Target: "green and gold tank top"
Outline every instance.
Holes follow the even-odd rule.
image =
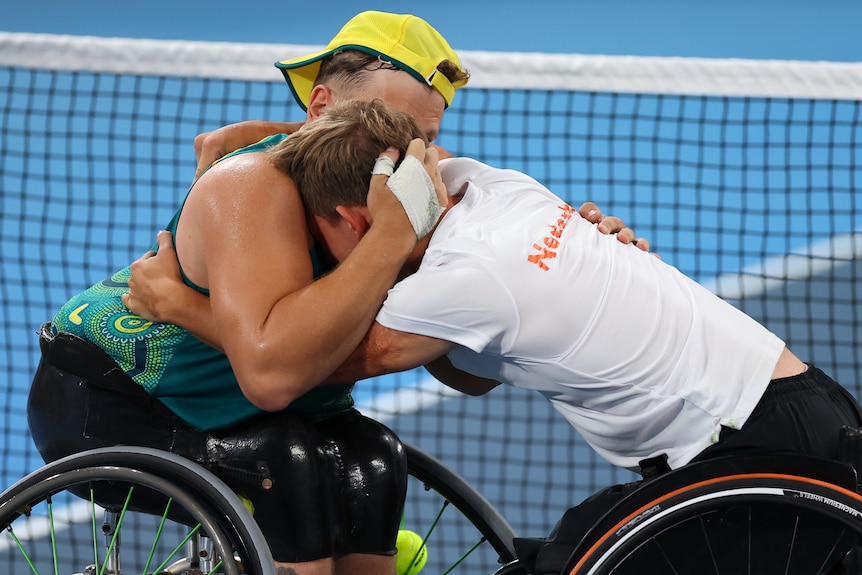
[[[70,299],[59,311],[52,321],[53,331],[72,333],[104,349],[127,375],[191,425],[203,430],[227,427],[262,412],[243,396],[226,355],[201,341],[180,326],[149,321],[130,312],[122,303],[122,295],[128,291],[130,267],[126,267]],[[292,403],[287,409],[316,418],[323,418],[350,408],[354,404],[351,395],[352,384],[319,386]],[[287,135],[276,135],[228,155],[260,151],[285,139]],[[326,272],[312,248],[315,278]],[[174,233],[182,210],[180,206],[166,229]],[[186,279],[186,283],[202,293],[206,292]]]

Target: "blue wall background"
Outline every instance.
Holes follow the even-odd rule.
[[[0,30],[84,35],[274,43],[323,44],[355,13],[367,9],[414,13],[428,20],[446,36],[454,48],[463,50],[532,51],[567,53],[856,61],[862,60],[862,41],[858,32],[862,19],[862,0],[583,0],[440,0],[419,3],[405,0],[307,2],[263,0],[245,0],[233,3],[209,0],[78,0],[48,0],[25,2],[1,1]]]

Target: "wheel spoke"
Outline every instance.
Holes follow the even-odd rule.
[[[600,575],[611,573],[666,573],[713,572],[717,574],[774,571],[785,573],[831,572],[862,537],[862,496],[849,489],[814,479],[780,474],[754,473],[705,480],[638,502],[616,518],[610,516],[609,529],[584,556],[572,560],[571,573]],[[643,516],[645,508],[652,512]]]
[[[411,445],[405,444],[410,480],[408,487],[405,514],[409,524],[418,526],[417,532],[426,534],[423,541],[428,550],[428,562],[423,571],[433,575],[480,573],[491,573],[500,565],[514,561],[513,540],[516,534],[505,520],[478,491],[458,475],[435,458]]]
[[[13,528],[10,524],[7,528],[7,532],[14,542],[21,553],[22,556],[31,569],[35,575],[38,575],[38,572],[30,556],[25,549],[23,545],[15,533]]]
[[[179,552],[200,529],[200,524],[198,524],[188,532],[184,538],[179,542],[173,550],[155,571],[160,572],[176,557]]]
[[[212,573],[214,563],[228,575],[270,575],[274,573],[274,565],[262,534],[230,489],[212,475],[201,475],[199,491],[193,491],[186,481],[173,481],[151,472],[117,465],[70,465],[57,471],[50,465],[26,477],[5,491],[0,499],[0,524],[6,525],[9,538],[0,553],[5,554],[9,572],[26,572],[65,575],[83,572],[110,575],[119,572],[122,549],[122,571],[146,575],[157,572],[179,573],[189,561],[180,553],[191,538],[205,531],[214,545],[203,573]],[[103,523],[96,515],[101,508],[106,510]],[[242,573],[233,559],[239,557],[244,567]],[[182,469],[196,464],[182,462]],[[75,504],[77,495],[85,498]],[[153,571],[152,566],[160,562],[160,566]]]
[[[96,513],[95,494],[92,485],[89,490],[89,499],[91,512],[90,516],[91,518],[93,550],[93,559],[94,557],[93,565],[99,565],[98,536],[96,517]]]

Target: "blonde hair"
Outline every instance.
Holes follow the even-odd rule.
[[[274,166],[283,171],[294,181],[309,214],[322,217],[331,222],[338,222],[337,206],[365,206],[374,161],[387,147],[397,148],[402,159],[411,140],[421,138],[429,145],[425,134],[412,117],[393,108],[378,98],[369,102],[350,100],[334,104],[326,109],[325,113],[308,124],[268,151]]]

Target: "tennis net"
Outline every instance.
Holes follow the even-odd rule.
[[[446,113],[438,143],[455,154],[527,172],[575,206],[590,199],[647,238],[662,257],[770,327],[803,358],[819,365],[860,397],[862,378],[859,257],[862,252],[862,127],[860,123],[862,64],[464,52],[462,57],[473,78]],[[37,329],[72,295],[128,264],[153,244],[156,231],[165,226],[186,192],[194,172],[193,136],[244,119],[297,120],[303,118],[272,62],[310,52],[317,47],[112,39],[0,33],[0,189],[3,193],[0,232],[0,344],[2,379],[0,482],[4,487],[41,464],[28,435],[24,408],[31,377],[38,361]],[[443,389],[418,370],[359,383],[356,397],[363,410],[384,420],[404,438],[438,456],[483,491],[522,535],[544,536],[564,509],[604,485],[633,478],[601,461],[540,396],[504,387],[483,398],[464,398]]]

